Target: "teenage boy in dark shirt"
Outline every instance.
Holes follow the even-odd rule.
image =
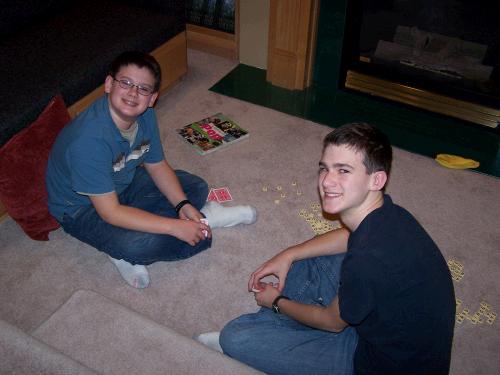
[[[455,313],[455,298],[449,270],[440,250],[422,227],[408,211],[394,204],[389,196],[383,193],[391,169],[392,149],[385,135],[369,124],[355,123],[337,128],[325,138],[322,158],[319,164],[318,184],[323,210],[331,214],[339,214],[346,228],[330,232],[284,250],[266,262],[251,275],[248,285],[249,290],[254,292],[257,304],[262,307],[257,313],[244,315],[230,322],[221,332],[219,341],[224,353],[269,374],[400,374],[447,374],[449,370]],[[198,340],[213,345],[217,333],[201,334]],[[266,283],[260,280],[269,275],[277,276],[278,284]]]

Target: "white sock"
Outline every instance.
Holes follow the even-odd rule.
[[[213,201],[208,201],[201,210],[201,211],[206,217],[208,224],[211,228],[231,227],[240,224],[251,224],[255,222],[257,218],[257,212],[254,207],[247,205],[241,205],[229,207],[223,207],[220,203]]]
[[[194,337],[195,340],[201,343],[210,348],[220,352],[223,353],[223,351],[219,343],[219,340],[220,332],[207,332],[209,333],[204,333]]]
[[[129,263],[122,259],[119,260],[108,256],[110,260],[114,263],[122,277],[129,285],[135,288],[140,289],[146,288],[150,282],[148,271],[144,265],[133,265]]]

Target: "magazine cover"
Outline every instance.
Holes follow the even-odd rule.
[[[178,134],[199,153],[202,155],[212,152],[239,141],[248,138],[249,133],[238,125],[233,121],[221,113],[217,114],[187,125],[177,130]]]

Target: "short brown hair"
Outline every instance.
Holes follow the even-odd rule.
[[[323,150],[330,145],[345,145],[363,154],[363,164],[365,165],[367,173],[371,174],[378,171],[384,171],[388,175],[390,174],[392,159],[392,148],[388,138],[384,133],[371,124],[365,123],[349,123],[339,127],[328,134],[324,139],[323,146]]]
[[[161,82],[161,68],[156,59],[151,55],[143,52],[137,51],[127,51],[122,53],[111,63],[109,71],[109,75],[114,78],[121,68],[125,66],[131,65],[135,65],[139,68],[145,68],[149,70],[153,76],[155,81],[153,91],[158,92],[160,88]]]

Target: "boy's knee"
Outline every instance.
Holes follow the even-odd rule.
[[[234,335],[234,329],[233,331],[231,322],[224,327],[220,333],[219,339],[219,343],[224,353],[230,355],[229,353],[232,351],[233,344],[232,343]]]
[[[162,242],[162,236],[157,234],[132,231],[126,234],[128,235],[120,238],[115,241],[112,247],[120,253],[120,258],[134,265],[139,264],[144,265],[148,265],[158,260],[159,257],[165,248]],[[114,254],[108,253],[112,256]]]
[[[192,174],[183,170],[175,170],[175,173],[182,185],[187,187],[192,186],[203,188],[207,188],[208,190],[208,185],[206,181],[202,178],[194,174]]]
[[[238,328],[234,321],[232,321],[225,326],[220,333],[219,343],[224,353],[232,357],[238,357],[238,353],[245,350],[245,344],[248,340],[242,330]]]
[[[193,205],[199,209],[201,209],[207,198],[209,189],[206,181],[200,177],[195,175],[189,174],[188,172],[177,170],[176,172],[183,189],[189,199]]]
[[[171,236],[163,235],[159,234],[143,233],[141,240],[136,242],[134,246],[129,246],[127,254],[135,261],[131,263],[145,264],[146,265],[160,261],[176,261],[189,258],[211,247],[212,239],[208,238],[201,241],[194,246],[188,244]]]

